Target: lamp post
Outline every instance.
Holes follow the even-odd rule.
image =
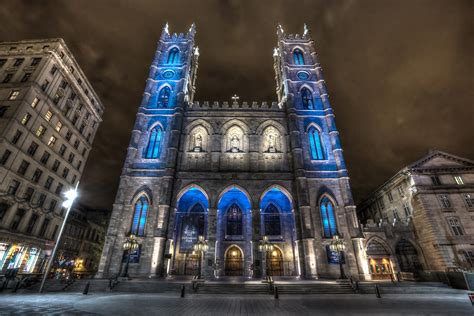
[[[201,275],[202,261],[203,254],[208,250],[208,243],[204,238],[204,236],[200,235],[196,244],[193,246],[194,250],[194,251],[198,252],[199,257],[198,268],[198,279],[201,279]]]
[[[66,200],[62,204],[62,206],[67,208],[67,210],[62,223],[56,242],[46,268],[44,272],[43,276],[39,290],[39,293],[42,293],[44,288],[45,282],[48,276],[50,270],[55,258],[56,253],[58,249],[61,239],[67,220],[69,214],[72,206],[74,202],[78,195],[77,190],[79,183],[77,181],[75,188],[70,190],[64,193]]]
[[[137,249],[138,249],[139,245],[139,244],[136,238],[132,233],[125,241],[123,245],[124,252],[125,251],[127,251],[127,260],[123,275],[123,277],[128,278],[129,278],[128,271],[130,261],[131,253]]]
[[[341,239],[338,235],[334,235],[330,245],[330,250],[338,253],[339,262],[340,270],[340,279],[344,279],[348,278],[345,275],[343,267],[342,260],[343,259],[342,254],[345,249],[345,243],[343,239]]]
[[[274,245],[268,240],[268,236],[263,236],[263,238],[259,243],[259,250],[265,257],[265,263],[263,266],[263,273],[266,277],[267,271],[265,270],[267,270],[266,266],[267,264],[266,260],[268,256],[267,257],[268,252],[269,252],[273,251],[274,247]],[[270,268],[270,272],[271,274],[271,270]]]

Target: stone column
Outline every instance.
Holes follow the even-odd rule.
[[[207,278],[214,277],[213,263],[214,264],[216,249],[216,236],[217,222],[216,224],[217,216],[217,208],[209,208],[208,213],[207,224],[208,226],[207,239],[209,247],[207,251],[204,256],[202,263],[202,276]]]
[[[262,275],[263,268],[261,255],[258,249],[259,242],[262,238],[261,231],[261,213],[259,208],[251,209],[251,216],[252,224],[251,222],[252,232],[252,236],[253,246],[251,250],[253,259],[253,276],[254,278],[258,277]],[[259,266],[255,265],[256,261],[260,262]]]

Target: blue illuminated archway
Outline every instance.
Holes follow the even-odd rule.
[[[244,218],[250,214],[251,204],[248,195],[241,189],[235,186],[225,189],[218,202],[218,209],[220,213],[219,220],[221,227],[224,231],[224,235],[228,237],[235,236],[242,236],[244,233]]]

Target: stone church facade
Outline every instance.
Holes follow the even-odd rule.
[[[194,40],[196,31],[193,24],[186,34],[171,34],[165,26],[156,49],[128,149],[99,268],[98,277],[111,277],[119,274],[127,258],[122,246],[130,234],[135,235],[140,245],[130,256],[129,274],[133,276],[160,277],[172,275],[193,275],[200,265],[203,277],[240,276],[254,278],[270,275],[309,278],[337,278],[339,274],[339,257],[328,248],[332,238],[336,234],[344,239],[346,247],[342,260],[346,273],[364,280],[368,273],[361,262],[367,260],[363,253],[363,238],[356,215],[340,140],[314,43],[305,27],[303,34],[291,35],[285,33],[281,26],[277,27],[278,42],[273,54],[278,102],[269,103],[225,102],[197,102],[194,98],[199,52]],[[202,235],[210,247],[201,258],[192,248]],[[265,236],[274,246],[272,251],[261,252],[258,245]]]

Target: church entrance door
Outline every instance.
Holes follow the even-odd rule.
[[[225,275],[228,276],[243,276],[243,268],[244,264],[243,259],[243,255],[241,249],[236,246],[232,246],[227,249],[225,256]]]
[[[284,276],[283,258],[281,250],[279,248],[275,247],[272,251],[268,253],[267,260],[267,273],[271,276]]]

